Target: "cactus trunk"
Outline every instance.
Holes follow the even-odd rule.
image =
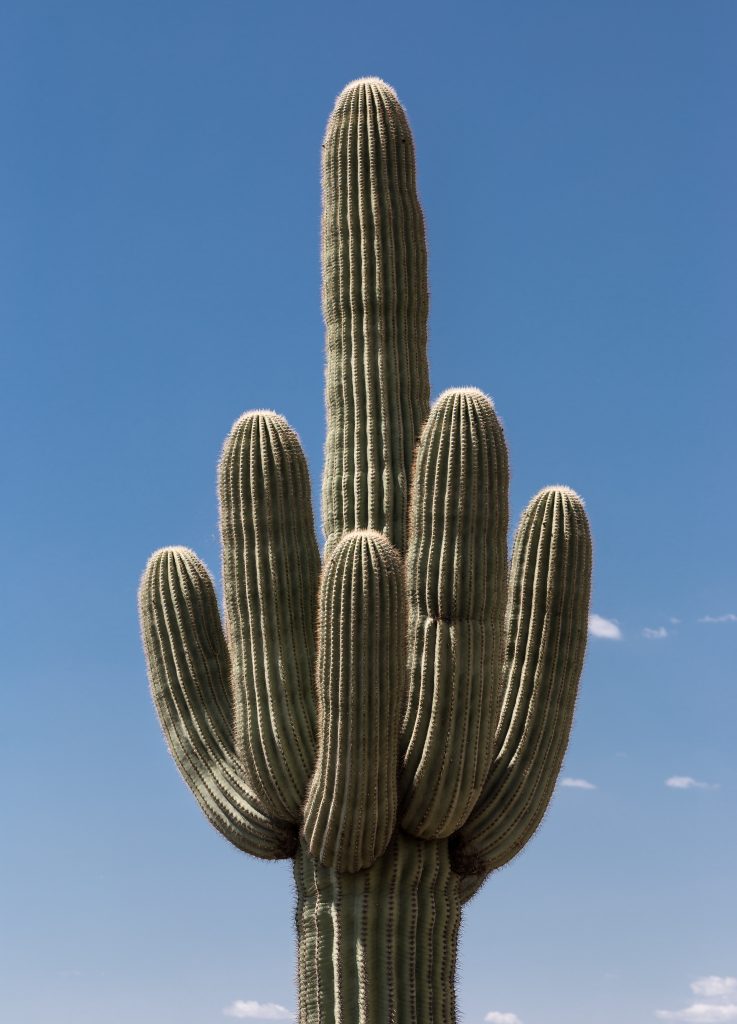
[[[461,904],[458,875],[451,869],[447,840],[427,842],[397,833],[389,848],[370,868],[347,874],[323,867],[302,846],[294,863],[297,898],[299,1024],[456,1024],[454,979]]]

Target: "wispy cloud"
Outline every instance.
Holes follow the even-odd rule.
[[[655,1016],[662,1020],[685,1022],[689,1024],[722,1024],[726,1022],[737,1021],[737,1004],[718,1004],[696,1003],[683,1009],[674,1011],[664,1010],[657,1010]]]
[[[669,635],[668,630],[664,627],[652,628],[646,627],[642,629],[642,634],[645,638],[652,639],[664,639]]]
[[[561,787],[588,790],[592,790],[597,788],[596,785],[582,778],[578,778],[566,777],[561,780],[559,784]]]
[[[728,997],[737,993],[737,978],[733,977],[711,975],[698,978],[689,985],[695,995],[718,1000],[718,1002],[698,1002],[679,1010],[657,1010],[654,1015],[661,1020],[684,1022],[691,1024],[721,1024],[725,1022],[737,1021],[737,1003],[727,1001]]]
[[[699,978],[690,984],[691,990],[697,995],[708,997],[725,997],[737,992],[737,978],[731,976],[727,977],[713,975]]]
[[[737,622],[737,614],[733,613],[728,613],[718,616],[709,616],[709,615],[699,618],[698,622],[705,623],[718,623]]]
[[[607,619],[597,614],[592,613],[589,618],[589,631],[590,635],[600,638],[618,640],[622,638],[621,630],[616,621]]]
[[[294,1020],[296,1015],[280,1004],[272,1003],[261,1003],[254,1000],[245,1001],[237,1000],[223,1010],[224,1015],[233,1018],[266,1021],[279,1021]]]
[[[681,619],[673,616],[671,616],[669,620],[672,624],[676,625],[681,623]]]
[[[709,783],[697,780],[689,776],[671,776],[665,780],[665,785],[671,788],[684,790],[691,789],[714,789],[718,788],[718,784]]]
[[[522,1024],[521,1019],[514,1013],[494,1011],[491,1011],[485,1015],[484,1020],[493,1024]]]

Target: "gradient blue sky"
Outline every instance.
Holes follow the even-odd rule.
[[[475,384],[494,396],[511,448],[513,518],[540,485],[564,481],[585,496],[595,535],[594,610],[620,638],[592,637],[565,775],[596,788],[559,788],[543,827],[521,857],[491,879],[467,910],[462,934],[458,997],[465,1024],[637,1024],[737,1020],[737,762],[735,464],[737,5],[731,0],[532,0],[515,3],[249,3],[245,0],[5,1],[0,16],[2,447],[3,706],[0,748],[4,794],[0,1018],[8,1024],[222,1024],[237,1000],[295,1008],[290,868],[247,859],[209,829],[168,758],[148,696],[136,615],[137,581],[150,551],[168,542],[191,546],[218,571],[215,460],[232,421],[248,407],[278,408],[301,434],[318,489],[324,429],[319,259],[319,143],[334,97],[349,79],[375,73],[396,86],[414,127],[430,250],[432,387]]]

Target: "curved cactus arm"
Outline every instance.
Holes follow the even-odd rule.
[[[464,898],[472,896],[489,872],[507,863],[522,849],[542,820],[552,794],[568,741],[586,645],[592,557],[589,527],[581,498],[568,488],[547,488],[534,497],[524,512],[515,539],[507,623],[506,691],[497,731],[498,749],[481,797],[454,841],[454,865],[461,874],[472,876],[462,883]]]
[[[318,666],[317,674],[319,733],[317,764],[305,804],[303,834],[311,855],[325,867],[352,873],[370,866],[387,848],[396,824],[399,721],[405,669],[405,604],[402,563],[397,553],[384,536],[373,531],[357,531],[343,538],[326,564],[321,585]]]
[[[428,300],[426,251],[423,218],[416,191],[414,148],[407,117],[393,89],[377,78],[367,78],[348,85],[338,98],[327,127],[323,150],[323,211],[322,230],[323,298],[327,345],[326,398],[328,420],[323,485],[323,514],[327,556],[344,532],[368,528],[383,532],[400,552],[404,553],[409,479],[415,445],[429,410],[429,382],[426,350]]]
[[[504,435],[489,398],[475,388],[446,391],[434,405],[418,446],[412,485],[407,580],[409,611],[409,696],[403,722],[400,782],[402,827],[412,835],[430,839],[450,835],[462,825],[479,796],[491,763],[493,738],[501,702],[504,615],[507,583],[508,460]]]
[[[236,748],[262,801],[277,818],[297,822],[309,779],[314,766],[315,730],[313,671],[315,652],[315,622],[320,560],[314,526],[308,470],[299,439],[283,418],[272,412],[250,412],[238,419],[225,443],[219,469],[220,512],[227,633],[232,660],[235,710],[234,731]]]
[[[171,755],[209,821],[237,848],[266,860],[292,857],[296,846],[296,832],[291,826],[272,817],[250,787],[243,768],[235,755],[231,724],[231,696],[228,674],[229,661],[212,580],[205,566],[187,548],[167,548],[152,554],[143,576],[139,594],[141,622],[153,698]]]

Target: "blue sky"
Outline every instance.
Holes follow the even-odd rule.
[[[733,0],[531,0],[519,3],[249,4],[245,0],[5,1],[0,19],[1,380],[4,695],[0,755],[6,786],[0,865],[3,935],[0,1017],[12,1024],[221,1024],[295,1006],[290,868],[246,859],[208,827],[169,760],[149,699],[136,617],[136,589],[147,555],[165,543],[187,544],[218,571],[215,464],[229,425],[246,408],[276,407],[301,434],[318,491],[324,429],[319,253],[319,163],[322,132],[336,93],[352,78],[375,73],[395,85],[413,124],[430,253],[432,389],[474,384],[494,396],[512,452],[512,518],[545,483],[565,482],[585,496],[595,539],[594,611],[599,618],[589,651],[564,777],[590,784],[560,786],[542,828],[523,854],[495,876],[465,912],[458,997],[465,1024],[635,1024],[737,1020],[737,850],[735,430],[737,19]]]

